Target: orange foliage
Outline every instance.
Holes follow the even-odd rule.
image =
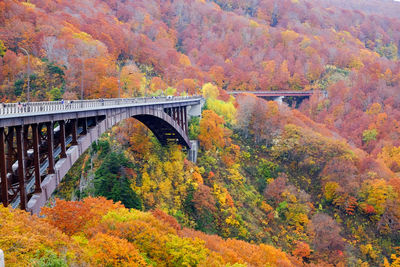
[[[135,247],[134,245],[123,239],[116,237],[100,233],[98,233],[92,238],[91,238],[86,249],[85,257],[87,257],[87,261],[96,266],[133,266],[147,266],[146,262]]]
[[[48,247],[52,248],[56,253],[61,255],[69,248],[70,242],[68,237],[52,225],[42,219],[35,216],[32,216],[26,212],[17,209],[13,210],[0,205],[0,246],[4,253],[5,257],[6,266],[27,266],[31,263],[31,259],[35,257],[39,258],[43,253],[42,249]]]
[[[224,125],[224,119],[216,114],[213,110],[204,110],[202,114],[202,119],[200,122],[200,133],[198,137],[201,146],[206,150],[214,150],[223,148],[227,144],[228,140],[228,130],[224,128],[223,123]]]
[[[263,244],[257,245],[238,240],[230,239],[225,240],[218,236],[207,235],[201,232],[192,230],[185,227],[179,234],[184,237],[199,238],[205,241],[205,246],[210,250],[220,254],[225,263],[235,264],[236,263],[247,263],[253,266],[263,266],[267,265],[274,266],[293,266],[293,265],[285,253],[271,246]]]
[[[55,201],[55,206],[51,208],[47,207],[42,207],[42,214],[47,217],[44,219],[50,224],[56,227],[68,235],[72,235],[80,231],[88,225],[94,223],[110,210],[123,206],[119,203],[115,203],[111,200],[107,200],[103,197],[95,198],[88,197],[82,201],[68,201],[57,199]]]
[[[297,257],[300,258],[308,258],[310,256],[311,252],[310,246],[306,243],[302,242],[298,242],[296,243],[296,247],[293,251],[292,254]]]

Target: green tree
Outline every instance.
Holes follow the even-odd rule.
[[[57,101],[62,99],[62,94],[63,94],[61,89],[57,87],[54,87],[51,91],[50,89],[49,95],[49,99],[52,101]]]
[[[376,140],[376,138],[378,134],[378,133],[377,129],[373,128],[373,129],[364,130],[363,133],[363,138],[362,140],[366,143],[370,142],[371,141]]]
[[[198,136],[200,132],[200,125],[199,127],[200,122],[200,118],[198,117],[192,117],[189,122],[188,129],[189,127],[189,138],[192,139],[197,139]]]
[[[138,195],[132,190],[130,181],[126,175],[125,171],[130,165],[128,161],[123,154],[119,153],[112,152],[107,155],[104,161],[96,172],[94,182],[95,188],[95,192],[96,196],[103,196],[107,198],[115,201],[119,201],[123,204],[128,208],[142,209],[142,202]]]
[[[69,265],[52,250],[47,249],[42,253],[37,253],[37,259],[33,259],[32,262],[34,267],[66,267]]]

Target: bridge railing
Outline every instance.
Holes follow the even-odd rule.
[[[13,114],[46,112],[76,110],[110,106],[128,105],[144,103],[155,103],[163,101],[175,101],[184,100],[197,99],[201,96],[167,96],[163,97],[152,97],[130,98],[97,99],[85,100],[76,100],[54,101],[35,102],[13,103],[0,103],[0,115],[4,115]]]

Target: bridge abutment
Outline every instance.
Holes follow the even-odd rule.
[[[195,163],[197,162],[198,148],[198,140],[190,140],[191,144],[191,148],[188,151],[188,159],[193,162]]]
[[[4,254],[2,250],[0,248],[0,267],[5,267]]]

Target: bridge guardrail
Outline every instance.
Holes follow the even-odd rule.
[[[97,99],[85,100],[48,101],[40,102],[9,103],[0,103],[0,115],[19,114],[42,112],[61,111],[76,110],[100,107],[124,105],[134,104],[149,103],[156,103],[162,101],[172,101],[183,100],[196,99],[202,96],[197,96],[197,95],[195,96],[180,96],[152,97],[130,98]]]

